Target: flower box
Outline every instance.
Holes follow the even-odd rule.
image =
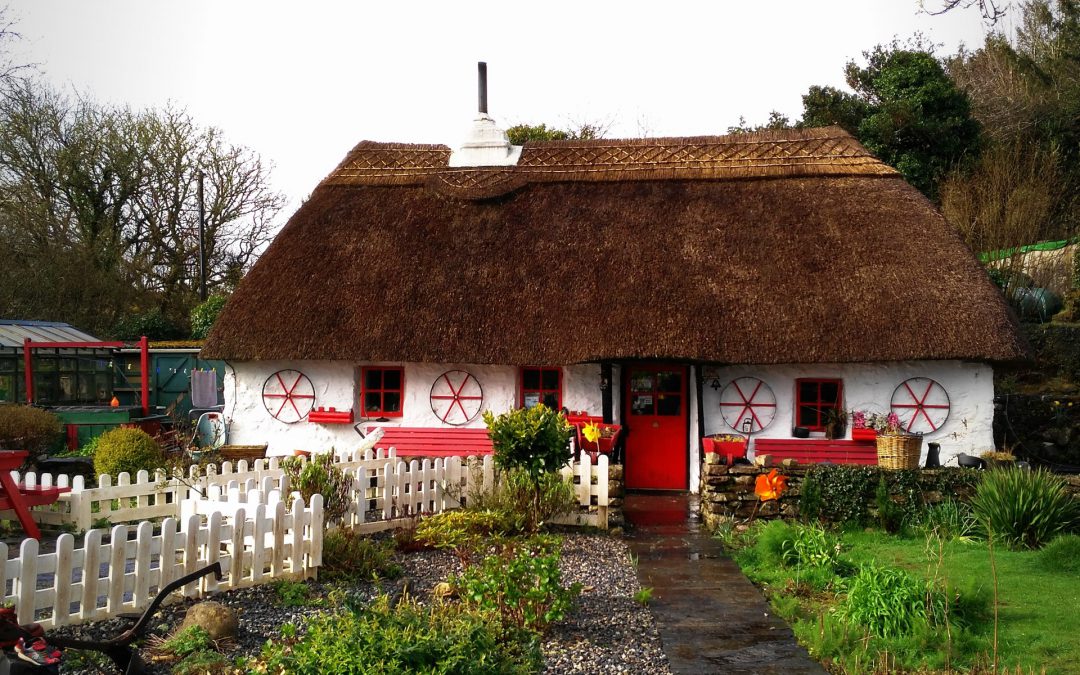
[[[611,424],[595,423],[600,430],[601,436],[594,442],[587,439],[583,432],[583,424],[575,425],[578,446],[580,450],[588,452],[590,456],[594,461],[599,454],[610,454],[614,448],[619,436],[621,429],[621,425]]]
[[[353,424],[353,413],[351,408],[343,411],[339,411],[332,407],[327,408],[319,407],[310,411],[308,415],[308,421],[313,423],[332,424]]]
[[[703,446],[706,453],[715,453],[724,458],[727,464],[732,464],[735,457],[745,457],[747,452],[747,441],[744,437],[736,440],[725,438],[703,437],[702,440]]]
[[[852,428],[852,440],[861,441],[875,441],[877,437],[877,433],[875,429],[871,428]]]

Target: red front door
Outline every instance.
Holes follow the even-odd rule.
[[[626,397],[623,417],[627,427],[625,447],[626,488],[684,490],[688,488],[687,425],[687,367],[672,365],[635,365],[626,367],[624,374]]]

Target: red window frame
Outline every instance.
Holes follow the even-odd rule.
[[[527,393],[538,393],[540,402],[544,402],[546,394],[554,394],[556,402],[554,409],[557,411],[562,409],[563,372],[561,367],[541,366],[522,366],[519,375],[519,406],[524,407]],[[525,383],[526,371],[537,370],[539,386],[526,388]],[[544,388],[544,372],[555,372],[557,377],[557,388]]]
[[[403,417],[405,382],[403,367],[371,366],[361,367],[359,408],[361,417]],[[387,411],[385,404],[385,393],[397,393],[399,397],[398,411]],[[368,372],[379,371],[383,374],[380,380],[382,386],[375,388],[368,388]],[[386,388],[385,383],[385,376],[386,372],[396,372],[399,377],[399,388]],[[380,397],[380,403],[379,410],[371,410],[367,408],[367,394],[379,393]]]
[[[805,427],[812,431],[825,431],[825,412],[830,409],[842,408],[843,402],[843,380],[836,378],[798,378],[795,383],[795,397],[796,401],[795,414],[795,426]],[[836,385],[836,401],[822,400],[822,385]],[[804,400],[803,393],[804,385],[815,385],[815,398]],[[803,421],[803,410],[813,410],[816,424],[809,424]]]

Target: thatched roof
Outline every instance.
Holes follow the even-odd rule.
[[[526,144],[517,166],[449,169],[447,146],[362,143],[313,192],[240,285],[217,322],[202,352],[204,359],[331,359],[406,362],[556,364],[615,359],[663,358],[724,363],[850,362],[921,359],[1017,360],[1026,353],[1012,315],[970,251],[923,196],[841,130],[832,128],[704,138],[572,141]]]

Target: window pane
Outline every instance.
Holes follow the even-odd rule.
[[[15,398],[14,383],[14,377],[11,375],[0,375],[0,402],[13,402]]]
[[[676,416],[680,414],[682,397],[669,394],[658,396],[657,415]]]
[[[71,372],[75,371],[77,361],[73,358],[68,358],[62,357],[58,359],[59,369],[62,372]]]
[[[797,426],[810,427],[818,426],[818,419],[816,406],[803,406],[799,407]]]
[[[811,381],[799,382],[799,387],[798,398],[800,402],[816,402],[818,399],[818,383]]]
[[[384,405],[383,412],[399,412],[400,410],[401,394],[397,392],[389,392],[384,393],[383,398]]]
[[[365,370],[365,384],[363,388],[377,390],[382,388],[382,371],[379,369],[374,368]]]
[[[379,412],[381,409],[381,394],[377,392],[372,393],[366,393],[364,399],[364,409],[368,412]]]
[[[96,400],[101,401],[107,401],[110,399],[109,376],[107,373],[99,373],[95,376],[96,390]]]
[[[680,393],[682,388],[681,374],[677,372],[665,372],[657,372],[658,384],[657,388],[660,391]]]
[[[384,371],[383,372],[383,388],[389,390],[401,390],[401,371],[394,369],[389,369]]]
[[[550,392],[546,392],[543,397],[543,401],[544,405],[552,409],[557,410],[559,409],[558,400],[557,394]]]
[[[535,390],[540,388],[540,382],[541,378],[539,369],[533,368],[528,368],[523,370],[523,388]]]
[[[653,397],[650,393],[645,395],[634,395],[632,398],[631,407],[633,415],[653,415],[653,405],[654,407]]]
[[[530,408],[536,405],[540,402],[540,393],[536,391],[526,392],[525,391],[523,399],[523,404],[525,408]]]
[[[631,381],[631,390],[636,391],[652,391],[654,388],[654,381],[652,373],[639,373],[641,372],[632,374]],[[651,397],[650,399],[650,407],[651,405]]]
[[[542,372],[542,389],[549,390],[559,390],[559,371],[555,369],[544,369]]]
[[[821,382],[821,401],[824,403],[830,403],[834,404],[838,402],[839,388],[839,383],[835,382]]]

